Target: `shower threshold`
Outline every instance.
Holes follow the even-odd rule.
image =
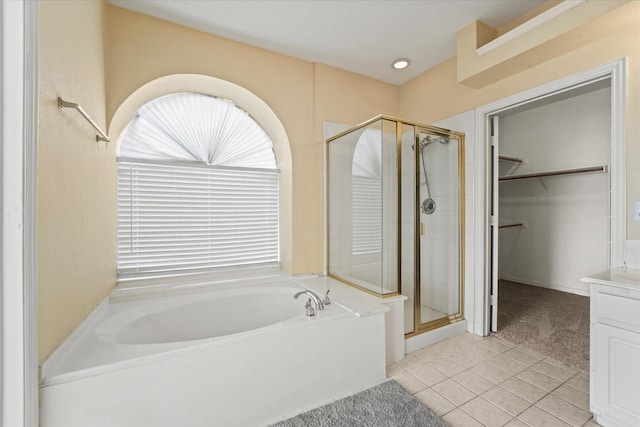
[[[432,308],[426,305],[420,305],[421,313],[421,318],[424,323],[430,322],[439,319],[449,316],[445,313]],[[414,301],[409,299],[404,301],[404,319],[405,333],[414,331],[413,324],[413,309]]]

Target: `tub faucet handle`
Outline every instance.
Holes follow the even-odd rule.
[[[307,316],[313,316],[315,315],[315,311],[312,304],[311,299],[312,298],[308,298],[307,302],[305,303],[306,313]]]
[[[329,295],[330,290],[327,290],[324,296],[323,300],[323,304],[326,305],[330,305],[331,303],[331,301]]]

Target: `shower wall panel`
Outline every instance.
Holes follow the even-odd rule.
[[[357,140],[354,134],[352,139],[347,140],[343,143],[333,146],[328,164],[329,171],[328,176],[328,185],[330,189],[328,204],[328,215],[330,222],[328,229],[329,255],[329,264],[332,270],[348,276],[352,276],[352,223],[351,182],[352,178],[351,171],[353,153]]]

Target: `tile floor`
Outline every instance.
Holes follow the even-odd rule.
[[[517,427],[596,426],[589,411],[589,373],[573,369],[545,356],[494,337],[481,337],[464,333],[406,355],[404,359],[387,367],[387,376],[397,381],[406,389],[440,416],[452,427],[497,426]]]

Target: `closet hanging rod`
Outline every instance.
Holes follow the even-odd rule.
[[[573,174],[577,174],[595,172],[608,172],[608,165],[603,165],[601,166],[590,167],[582,168],[570,169],[537,173],[526,174],[509,176],[500,177],[499,181],[515,180],[519,179],[536,178]]]
[[[84,110],[79,104],[66,101],[59,97],[58,98],[58,109],[71,108],[77,110],[81,114],[84,119],[88,121],[91,126],[95,129],[98,134],[96,136],[96,142],[103,141],[110,142],[110,138],[106,134]]]

